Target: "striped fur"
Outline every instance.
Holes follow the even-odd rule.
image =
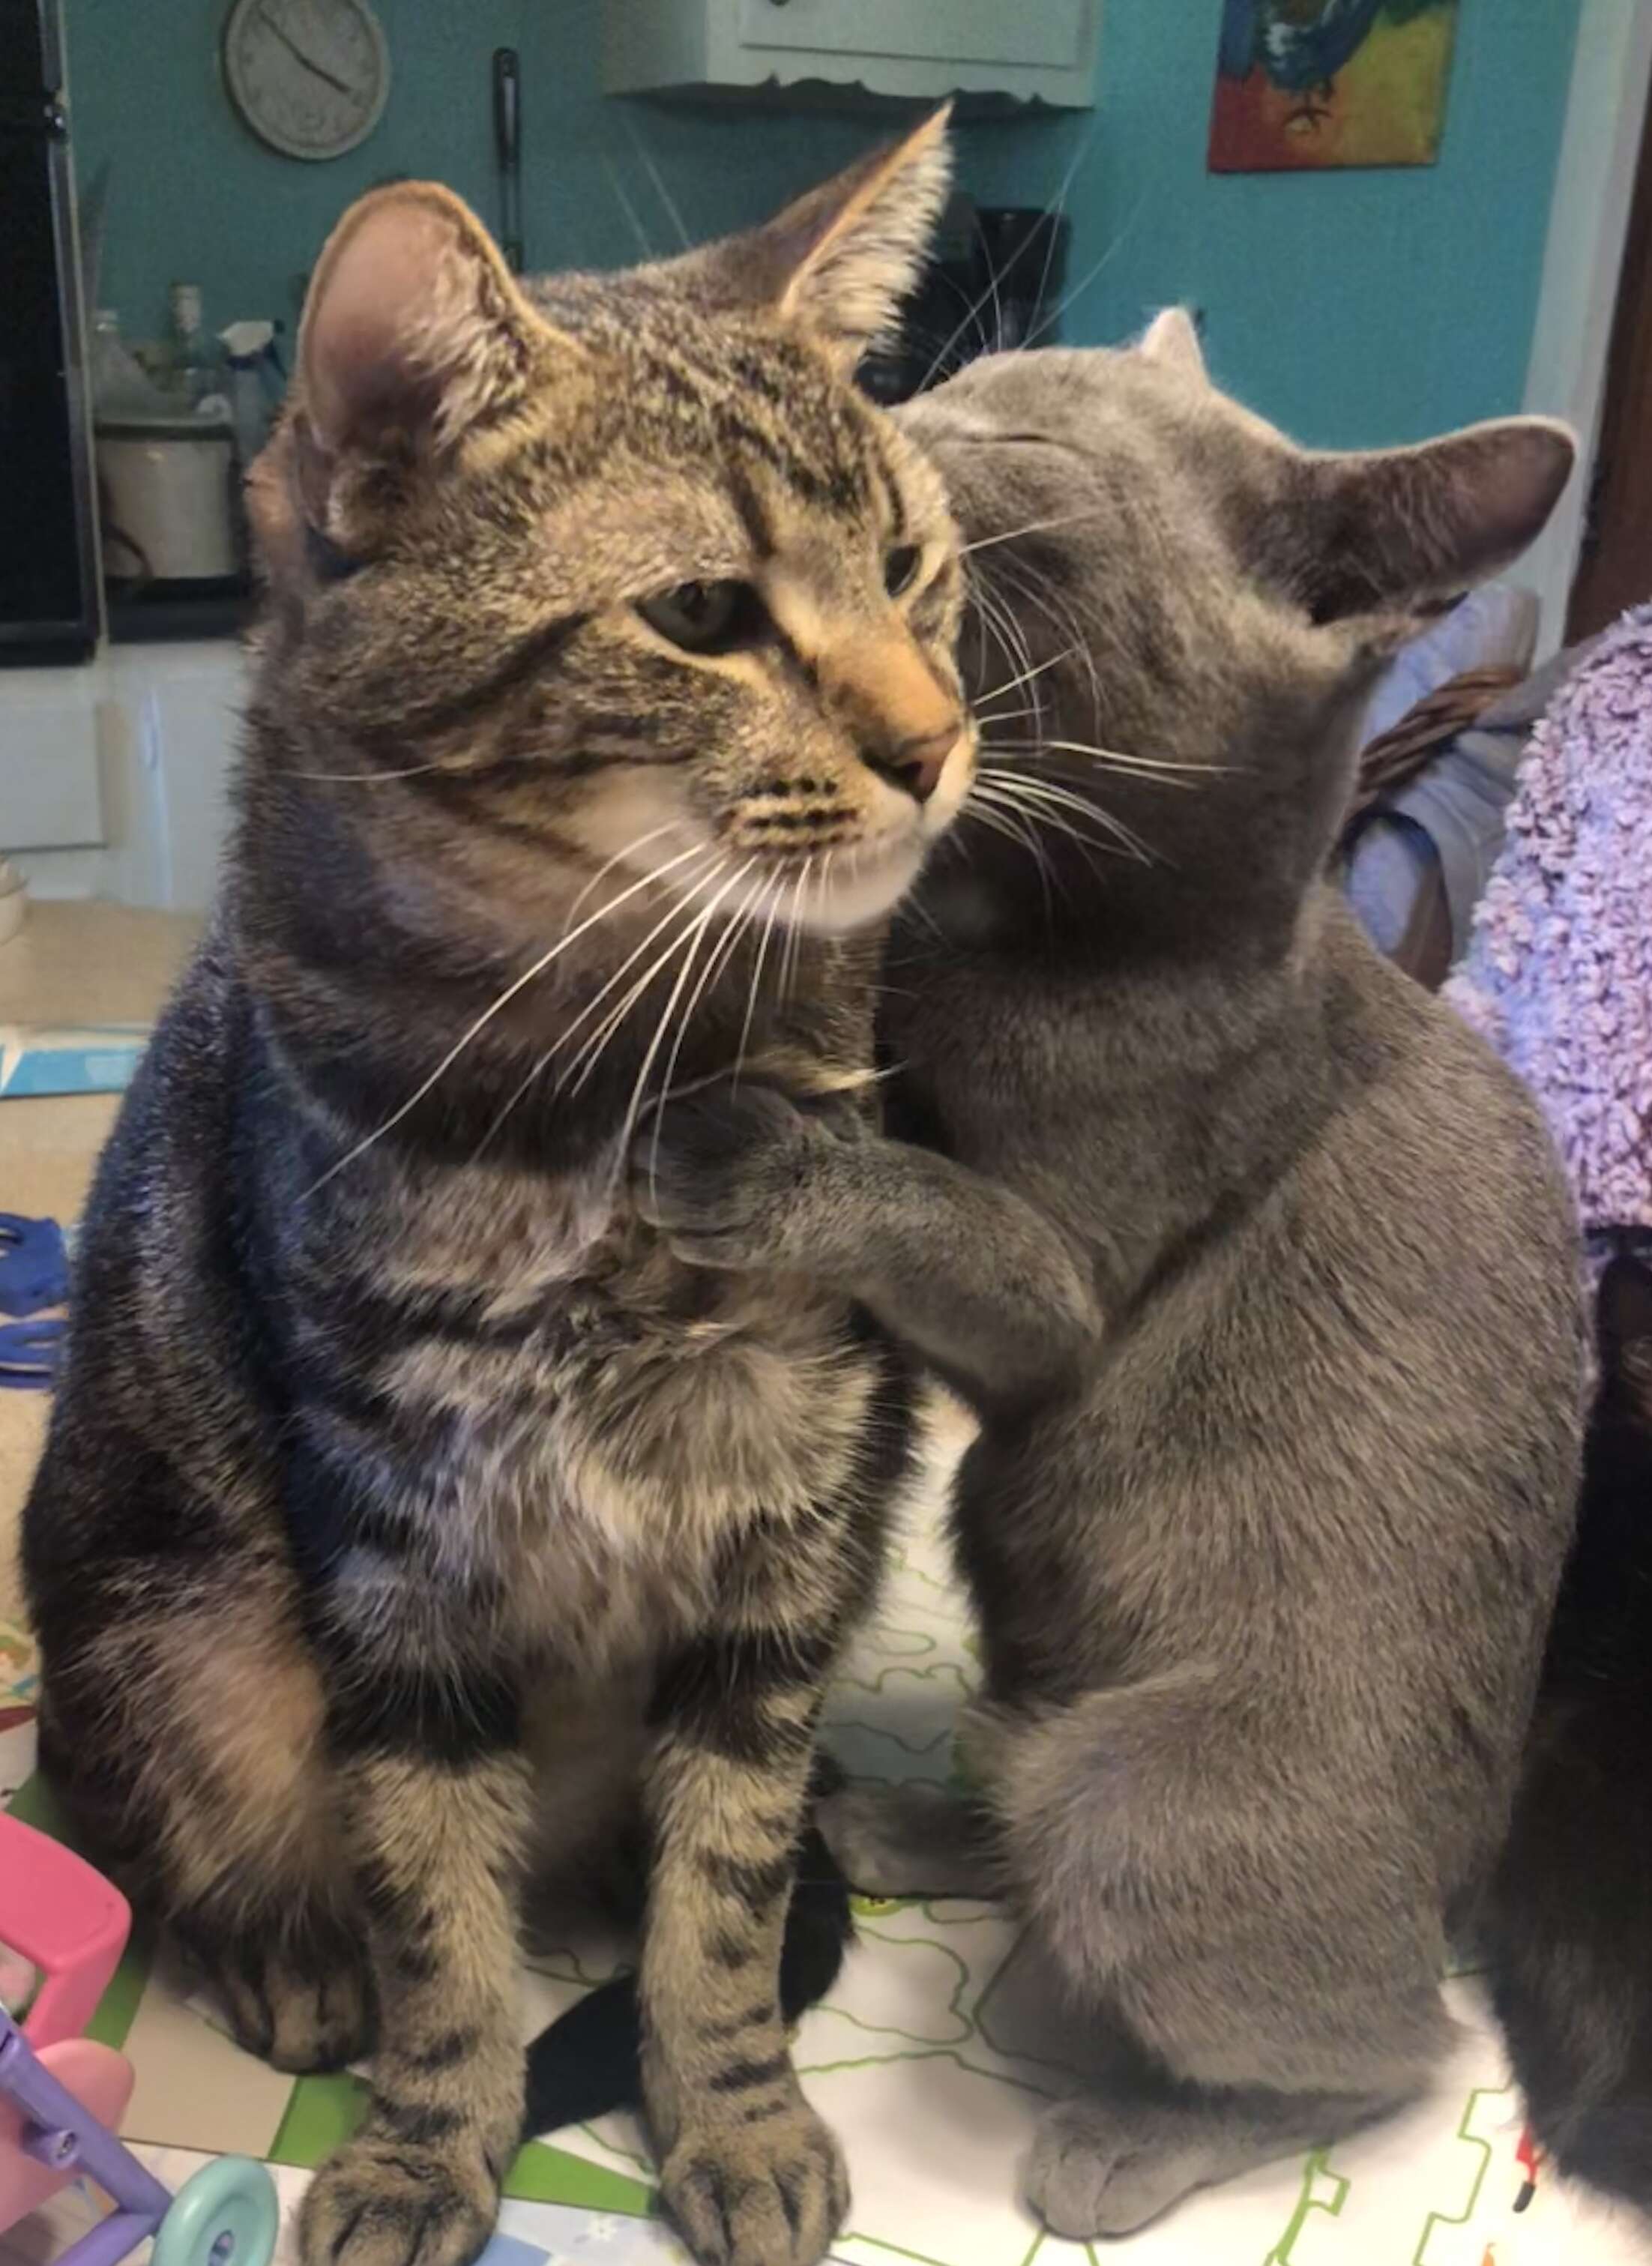
[[[972,757],[955,672],[956,544],[935,478],[844,381],[853,343],[902,289],[946,180],[935,121],[742,244],[622,279],[559,279],[523,295],[463,206],[419,184],[376,194],[347,215],[318,263],[301,340],[298,398],[252,482],[268,578],[232,852],[208,935],[157,1033],[103,1163],[86,1226],[70,1360],[25,1526],[27,1581],[44,1650],[43,1758],[92,1843],[206,1971],[243,2043],[290,2070],[372,2058],[367,2120],[311,2186],[302,2229],[306,2266],[461,2266],[486,2240],[523,2109],[513,1962],[524,1876],[553,1866],[592,1883],[627,1840],[652,1847],[641,1973],[648,2109],[669,2206],[703,2260],[804,2266],[822,2254],[846,2203],[838,2150],[798,2093],[776,2000],[779,1950],[822,1684],[877,1578],[885,1505],[908,1451],[906,1373],[840,1293],[690,1268],[632,1209],[618,1164],[650,1100],[746,1059],[852,1112],[866,1106],[878,925],[960,801]],[[684,650],[637,610],[681,584],[738,581],[755,632],[727,651]]]

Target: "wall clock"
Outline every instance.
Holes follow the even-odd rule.
[[[389,91],[390,66],[387,40],[368,0],[237,0],[225,24],[223,48],[224,76],[232,99],[248,127],[268,145],[290,157],[310,160],[331,159],[356,146],[372,132],[383,111]]]

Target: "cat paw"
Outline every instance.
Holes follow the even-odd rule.
[[[450,2153],[378,2136],[353,2141],[319,2169],[303,2199],[298,2224],[301,2266],[470,2266],[492,2237],[498,2211],[500,2189],[478,2151]]]
[[[991,1897],[994,1892],[990,1854],[979,1816],[946,1788],[912,1782],[900,1787],[848,1787],[819,1802],[815,1818],[839,1868],[854,1889],[871,1897],[949,1896]]]
[[[670,1239],[681,1255],[698,1264],[740,1270],[774,1265],[784,1258],[797,1203],[816,1154],[833,1141],[822,1124],[771,1088],[721,1082],[669,1103],[636,1135],[628,1162],[632,1198],[640,1217]]]
[[[752,2125],[696,2131],[691,2125],[673,2145],[662,2169],[661,2193],[665,2210],[700,2266],[816,2266],[846,2218],[850,2198],[848,2178],[838,2144],[826,2125],[800,2100]]]
[[[324,1951],[255,1950],[245,1946],[209,1964],[206,1979],[238,2045],[277,2069],[297,2076],[336,2072],[366,2057],[373,2049],[376,2027],[374,1995],[365,1959],[331,1940]]]
[[[1128,2104],[1078,2100],[1059,2104],[1045,2113],[1040,2123],[1025,2183],[1027,2203],[1054,2233],[1077,2241],[1134,2234],[1208,2180],[1213,2168],[1209,2150],[1174,2113],[1150,2105],[1135,2113]]]

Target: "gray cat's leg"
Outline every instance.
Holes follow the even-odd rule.
[[[990,1897],[997,1893],[992,1842],[986,1821],[979,1810],[945,1788],[919,1782],[891,1787],[852,1787],[828,1798],[817,1807],[816,1819],[834,1856],[852,1887],[867,1895],[892,1897],[910,1896]]]
[[[878,1136],[855,1121],[805,1114],[771,1088],[719,1085],[674,1101],[639,1138],[632,1159],[632,1191],[640,1214],[670,1237],[680,1255],[705,1266],[795,1272],[836,1285],[914,1349],[977,1409],[1013,1409],[1064,1392],[1084,1371],[1103,1328],[1091,1263],[1057,1226],[1017,1193],[937,1154]]]
[[[1327,2145],[1401,2105],[1406,2095],[1276,2094],[1258,2089],[1202,2095],[1189,2087],[1169,2097],[1123,2091],[1080,2096],[1048,2110],[1041,2123],[1025,2182],[1028,2201],[1054,2233],[1078,2240],[1133,2233],[1193,2192],[1280,2158]]]
[[[1282,1729],[1228,1704],[1207,1675],[1182,1677],[1090,1693],[1056,1713],[1002,1726],[990,1758],[994,1794],[1019,1904],[1071,1993],[1136,2049],[1135,2065],[1109,2069],[1048,2118],[1028,2173],[1029,2200],[1064,2235],[1121,2234],[1136,2229],[1197,2188],[1344,2134],[1415,2095],[1454,2036],[1438,1988],[1445,1951],[1436,1882],[1400,1803],[1379,1780],[1357,1783],[1356,1761],[1339,1771],[1312,1741],[1292,1747]]]

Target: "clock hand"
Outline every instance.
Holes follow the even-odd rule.
[[[318,62],[301,48],[267,5],[259,10],[260,17],[302,66],[343,94],[354,97],[358,91]]]

